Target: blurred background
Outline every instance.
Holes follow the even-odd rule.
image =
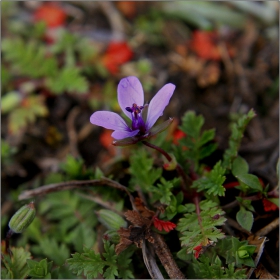
[[[171,82],[177,86],[163,119],[174,116],[175,120],[166,134],[176,140],[183,136],[176,133],[180,119],[187,110],[193,110],[206,118],[205,128],[216,128],[216,140],[221,151],[227,147],[230,120],[254,107],[257,116],[248,127],[240,152],[249,162],[251,171],[260,176],[273,185],[278,182],[275,173],[278,156],[279,100],[279,1],[218,1],[138,2],[120,1],[115,2],[73,1],[50,2],[46,1],[1,1],[2,57],[1,145],[2,215],[9,214],[22,188],[32,188],[36,179],[38,185],[48,182],[48,178],[61,167],[61,163],[70,156],[82,159],[86,166],[99,166],[105,173],[114,158],[125,155],[125,150],[111,145],[111,132],[89,124],[89,117],[96,110],[110,110],[120,113],[116,88],[120,78],[131,75],[137,76],[143,84],[147,103],[164,84]]]

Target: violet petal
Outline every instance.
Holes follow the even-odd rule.
[[[163,112],[165,108],[168,104],[172,96],[176,86],[170,83],[162,87],[158,92],[153,98],[150,103],[148,107],[148,113],[147,117],[146,126],[147,130],[148,130],[152,127],[159,117],[163,115]]]
[[[127,131],[125,130],[130,130],[127,125],[123,118],[119,115],[115,113],[108,111],[98,111],[94,113],[93,113],[90,118],[90,122],[93,124],[103,127],[107,129],[118,130]]]
[[[118,94],[118,101],[121,108],[125,114],[126,115],[131,119],[131,113],[124,108],[128,107],[132,107],[133,102],[134,103],[141,107],[144,103],[144,94],[142,86],[138,78],[133,76],[129,76],[129,77],[124,78],[119,82],[117,90]]]
[[[138,128],[138,130],[130,131],[114,131],[111,136],[115,139],[118,140],[120,140],[126,138],[136,136],[134,135],[138,134],[139,130]]]

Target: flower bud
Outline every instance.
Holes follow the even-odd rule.
[[[21,207],[12,217],[9,222],[9,227],[12,232],[16,233],[20,233],[23,231],[31,224],[35,217],[36,213],[35,207],[34,206],[34,202],[32,202],[28,204]]]
[[[238,250],[237,254],[238,252],[238,257],[241,258],[241,259],[250,257],[249,253],[245,250]]]
[[[127,225],[126,221],[119,215],[109,210],[103,209],[97,212],[99,221],[106,227],[109,229],[116,230],[120,229],[120,227],[126,227]]]

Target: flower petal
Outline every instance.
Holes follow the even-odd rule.
[[[124,131],[118,130],[120,131],[114,131],[111,136],[115,139],[119,140],[122,139],[135,136],[137,133],[138,135],[139,130],[129,131]]]
[[[130,130],[123,118],[117,114],[109,111],[98,111],[94,113],[93,113],[90,118],[90,122],[93,124],[104,127],[105,128],[115,130],[121,130],[125,131]]]
[[[126,110],[125,108],[127,107],[131,107],[133,103],[137,104],[138,106],[142,106],[144,103],[144,94],[142,86],[138,78],[133,76],[128,76],[130,77],[123,78],[118,85],[118,90],[117,88],[118,94],[118,101],[121,108],[125,114],[126,115],[131,119],[131,113]]]
[[[148,107],[148,112],[146,124],[147,130],[149,130],[154,124],[161,115],[162,117],[163,112],[165,108],[168,104],[170,99],[172,96],[176,86],[170,83],[162,87],[158,92],[153,98],[150,103]]]

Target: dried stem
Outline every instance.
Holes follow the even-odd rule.
[[[157,255],[165,269],[167,273],[171,279],[186,279],[186,278],[182,273],[175,262],[169,249],[164,240],[163,236],[157,233],[153,233],[154,240],[153,247]]]
[[[131,203],[134,210],[136,210],[136,208],[134,204],[134,199],[127,188],[117,182],[110,179],[104,177],[104,178],[94,180],[72,181],[60,183],[58,183],[42,186],[33,190],[24,191],[24,192],[20,194],[18,199],[21,200],[28,199],[37,196],[39,196],[58,191],[61,191],[75,189],[81,189],[85,186],[103,186],[103,185],[112,187],[120,190],[126,192],[129,197]]]
[[[279,224],[279,219],[277,218],[270,223],[255,233],[256,236],[264,236],[268,234],[268,233],[276,228],[278,228]]]

